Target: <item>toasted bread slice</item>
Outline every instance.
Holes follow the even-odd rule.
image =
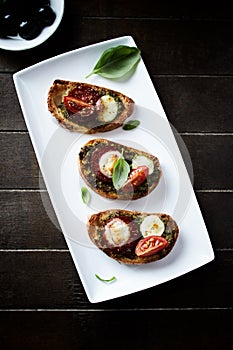
[[[81,149],[79,153],[79,157],[78,161],[80,174],[90,188],[101,196],[112,199],[133,200],[141,198],[152,192],[158,184],[162,173],[160,165],[159,159],[153,155],[146,152],[105,139],[101,138],[97,138],[88,141]],[[130,171],[125,183],[118,189],[113,183],[113,172],[115,162],[121,157],[128,163]]]
[[[173,248],[177,240],[179,233],[179,229],[177,224],[173,218],[167,214],[161,213],[145,213],[138,211],[121,210],[113,209],[100,212],[91,216],[87,223],[87,228],[90,239],[95,245],[107,255],[119,262],[127,264],[145,264],[159,260],[167,256]]]
[[[47,101],[49,110],[58,121],[61,126],[75,132],[91,134],[99,132],[106,132],[120,127],[129,116],[133,113],[135,104],[131,98],[117,91],[107,88],[81,82],[75,82],[57,79],[53,83],[49,90]]]

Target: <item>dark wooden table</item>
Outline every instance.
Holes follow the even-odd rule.
[[[20,52],[0,51],[0,160],[0,200],[1,204],[0,219],[0,348],[4,350],[13,349],[21,350],[51,349],[161,349],[228,349],[233,346],[232,315],[233,238],[232,234],[233,220],[233,166],[233,15],[230,7],[222,2],[216,5],[211,1],[190,1],[181,5],[180,1],[156,1],[152,10],[149,1],[93,1],[89,2],[66,0],[64,17],[57,31],[43,44],[33,49]],[[15,90],[12,78],[13,73],[40,61],[71,50],[124,35],[131,35],[141,50],[142,56],[168,118],[184,140],[190,154],[194,171],[194,188],[209,234],[215,253],[215,260],[187,274],[158,286],[120,298],[95,304],[88,301],[61,231],[51,222],[44,208],[41,195],[47,195],[39,186],[39,169]]]

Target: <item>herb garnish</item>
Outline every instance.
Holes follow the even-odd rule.
[[[90,201],[91,197],[90,193],[86,187],[82,187],[81,189],[81,193],[82,199],[85,204],[88,204]]]
[[[126,160],[125,160],[122,155],[115,163],[113,169],[112,179],[113,185],[116,190],[118,190],[123,186],[127,179],[130,171],[130,167]],[[123,154],[123,149],[122,152]]]
[[[121,78],[129,74],[134,72],[140,60],[140,55],[141,51],[137,47],[133,47],[122,45],[114,47],[105,50],[99,59],[91,73],[90,73],[85,77],[87,78],[94,74],[97,74],[103,77],[111,79]]]
[[[130,130],[135,129],[138,125],[139,127],[140,121],[138,120],[131,120],[124,124],[122,128],[125,130]]]
[[[95,274],[96,278],[103,282],[108,283],[110,283],[116,280],[116,278],[114,275],[112,278],[108,279],[104,279],[99,276],[100,275]]]

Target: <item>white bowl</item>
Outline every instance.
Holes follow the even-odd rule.
[[[32,40],[26,40],[19,37],[20,36],[13,38],[0,38],[0,48],[2,49],[14,51],[19,51],[29,49],[37,46],[43,43],[44,42],[55,32],[59,25],[61,21],[63,15],[64,9],[64,0],[51,0],[51,7],[54,11],[56,14],[56,18],[53,24],[50,26],[44,28],[41,33],[38,37]]]

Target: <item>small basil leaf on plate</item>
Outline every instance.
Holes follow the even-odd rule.
[[[82,199],[85,204],[88,204],[90,201],[91,197],[90,193],[86,187],[82,187],[81,189],[81,193]]]
[[[140,60],[140,55],[141,51],[136,47],[132,47],[124,45],[118,45],[120,46],[113,47],[105,50],[99,59],[91,73],[90,73],[85,77],[87,78],[94,74],[97,74],[103,77],[111,79],[122,78],[128,73],[132,73],[135,71],[136,67]]]
[[[123,125],[123,129],[126,130],[130,130],[134,129],[139,126],[140,122],[139,120],[132,120],[127,122]]]
[[[99,276],[100,275],[95,274],[96,278],[103,282],[108,283],[112,282],[116,280],[116,278],[114,275],[112,278],[108,279],[104,279]]]
[[[128,177],[129,171],[130,173],[130,168],[129,164],[125,161],[123,157],[120,157],[115,163],[113,168],[113,172],[112,179],[113,185],[116,190],[118,190],[123,186],[126,181]]]

